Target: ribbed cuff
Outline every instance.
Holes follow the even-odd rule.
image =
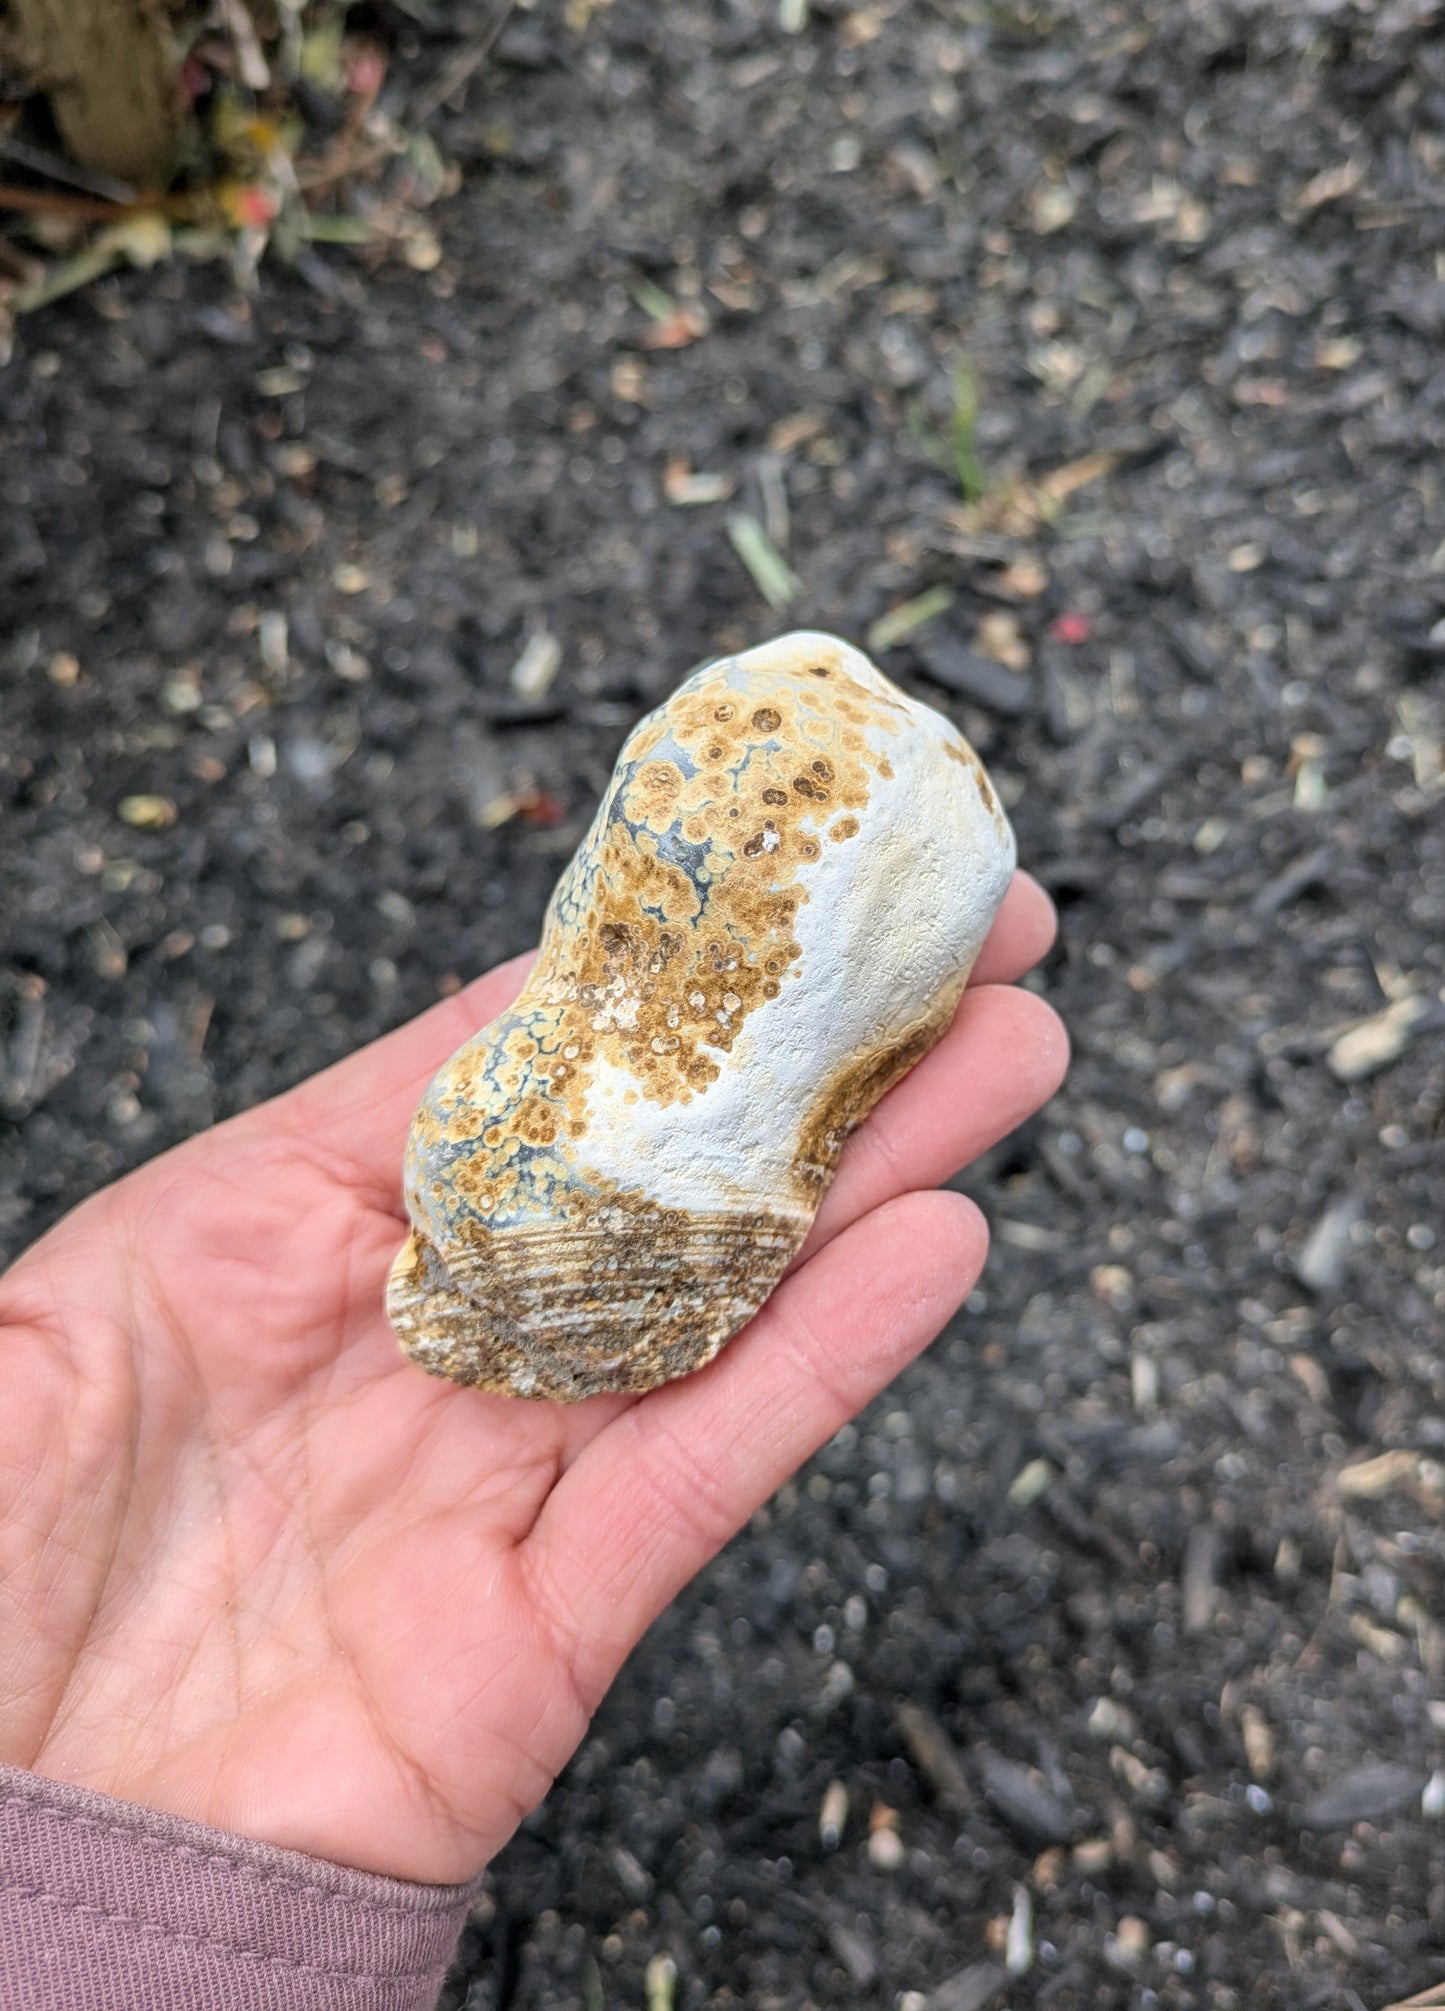
[[[477,1886],[425,1886],[384,1878],[275,1848],[11,1767],[0,1766],[0,2004],[13,2011],[244,2011],[431,2011]]]

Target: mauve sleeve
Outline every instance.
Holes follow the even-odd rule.
[[[477,1886],[416,1886],[277,1849],[10,1767],[0,1766],[0,2004],[8,2011],[330,2011],[431,2011]]]

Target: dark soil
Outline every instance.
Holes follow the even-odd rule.
[[[961,720],[1008,795],[1024,856],[1061,903],[1064,937],[1043,978],[1077,1043],[1071,1082],[1046,1115],[964,1177],[996,1227],[985,1287],[930,1355],[796,1479],[651,1634],[552,1796],[497,1863],[444,2002],[478,2011],[642,2005],[648,1959],[671,1954],[678,2008],[1381,2007],[1445,1975],[1445,1041],[1445,346],[1445,16],[1427,0],[1208,0],[1128,9],[1099,0],[872,0],[781,33],[774,3],[547,5],[516,13],[491,63],[435,122],[464,187],[432,214],[446,254],[430,275],[318,259],[237,304],[219,265],[114,278],[27,322],[0,388],[4,666],[0,1211],[12,1252],[83,1195],[171,1141],[290,1083],[527,942],[630,722],[699,658],[801,622],[860,636],[888,607],[941,583],[956,599],[885,666]],[[725,531],[739,506],[768,522],[804,584],[786,616],[762,604]],[[970,520],[943,452],[965,359],[979,390],[975,449],[992,487]],[[1044,524],[1009,482],[1110,455]],[[507,682],[530,628],[563,645],[556,685],[522,704]],[[738,482],[734,501],[675,506],[663,478],[673,460]],[[1396,1005],[1370,1073],[1342,1081],[1341,1031]],[[706,313],[707,333],[649,316],[647,285]],[[983,641],[1028,661],[1011,686],[966,652]],[[172,803],[168,829],[121,821],[130,796]],[[408,29],[420,69],[450,52],[445,32]]]

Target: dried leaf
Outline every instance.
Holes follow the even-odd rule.
[[[1010,536],[1029,537],[1044,524],[1055,521],[1074,492],[1110,473],[1122,459],[1117,453],[1095,452],[1054,469],[1036,481],[1024,478],[999,485],[978,501],[961,508],[955,506],[942,513],[949,527],[969,536],[998,531]]]
[[[1063,502],[1078,489],[1091,483],[1112,471],[1121,458],[1117,453],[1094,452],[1057,468],[1043,477],[1038,484],[1038,492],[1049,501]]]

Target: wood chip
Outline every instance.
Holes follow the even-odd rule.
[[[677,507],[692,507],[726,500],[732,496],[737,486],[736,477],[726,473],[692,472],[685,457],[676,455],[668,461],[664,470],[662,486],[666,501]]]
[[[1049,235],[1063,228],[1073,219],[1078,207],[1078,196],[1064,183],[1044,183],[1035,190],[1029,205],[1031,228],[1038,234]]]
[[[1005,610],[993,610],[983,616],[978,625],[975,637],[975,647],[979,653],[1015,672],[1027,670],[1031,662],[1031,651],[1021,633],[1017,617]]]
[[[1220,1533],[1213,1523],[1203,1523],[1193,1527],[1187,1541],[1181,1577],[1181,1601],[1185,1636],[1196,1635],[1206,1630],[1213,1616],[1218,1592],[1218,1572],[1221,1549]]]
[[[1321,1296],[1336,1294],[1345,1280],[1354,1231],[1364,1212],[1364,1197],[1356,1191],[1349,1191],[1330,1201],[1311,1231],[1295,1263],[1296,1276],[1312,1291]]]
[[[1033,1920],[1032,1897],[1026,1885],[1019,1885],[1015,1888],[1005,1944],[1005,1966],[1010,1976],[1019,1976],[1027,1973],[1033,1962]]]
[[[927,2011],[987,2011],[994,2006],[1010,1980],[1009,1971],[1003,1964],[985,1960],[971,1964],[935,1987],[922,2001]]]
[[[895,1715],[911,1758],[930,1784],[941,1807],[954,1815],[964,1816],[971,1810],[973,1800],[963,1768],[954,1745],[941,1724],[926,1708],[908,1699],[897,1704]]]
[[[1368,1763],[1353,1769],[1307,1797],[1299,1812],[1302,1827],[1323,1830],[1349,1828],[1361,1820],[1377,1823],[1409,1810],[1417,1803],[1424,1784],[1419,1769],[1397,1763]]]
[[[1334,1484],[1337,1493],[1351,1499],[1374,1500],[1409,1485],[1418,1478],[1421,1462],[1420,1452],[1398,1447],[1344,1468],[1337,1474]]]
[[[987,583],[990,590],[1013,600],[1033,600],[1044,592],[1049,582],[1049,575],[1045,568],[1034,559],[1018,558],[990,577]]]
[[[709,332],[709,319],[701,304],[695,301],[679,303],[669,314],[656,319],[640,338],[639,346],[646,350],[672,350],[686,347]]]
[[[985,1747],[977,1751],[977,1761],[986,1799],[1023,1840],[1032,1846],[1060,1845],[1071,1841],[1077,1826],[1073,1809],[1028,1768]]]
[[[828,1926],[828,1939],[833,1951],[845,1968],[854,1987],[859,1990],[867,1990],[875,1980],[878,1972],[877,1958],[869,1939],[857,1928],[835,1921]]]
[[[1407,1642],[1398,1632],[1380,1625],[1365,1614],[1355,1613],[1349,1616],[1347,1624],[1350,1634],[1369,1653],[1388,1666],[1397,1666],[1404,1661],[1408,1652]]]
[[[637,357],[623,356],[614,361],[609,374],[609,386],[612,394],[619,402],[643,406],[651,403],[646,365]]]
[[[848,1789],[840,1780],[830,1782],[822,1798],[819,1815],[819,1837],[825,1851],[835,1849],[841,1841],[846,1826],[849,1807]]]
[[[1307,211],[1340,199],[1352,193],[1364,179],[1366,165],[1364,159],[1349,159],[1315,175],[1296,195],[1293,203],[1298,210]]]
[[[1247,1703],[1240,1713],[1240,1728],[1246,1756],[1253,1778],[1258,1781],[1266,1781],[1273,1772],[1275,1760],[1275,1743],[1273,1730],[1256,1705]]]
[[[1287,907],[1312,887],[1327,882],[1337,858],[1333,845],[1323,845],[1314,849],[1268,881],[1256,892],[1250,903],[1251,914],[1268,917]],[[1200,844],[1200,833],[1196,833],[1195,850],[1206,854],[1209,848]],[[1298,780],[1297,776],[1295,808],[1300,809]],[[1229,828],[1226,824],[1222,836],[1229,836]]]
[[[562,647],[557,638],[544,628],[536,631],[529,637],[510,673],[509,681],[512,691],[526,700],[535,701],[543,697],[551,687],[562,662]]]
[[[869,1824],[868,1855],[871,1863],[877,1868],[890,1871],[899,1869],[907,1853],[898,1829],[898,1813],[884,1803],[876,1803],[870,1813]]]
[[[826,422],[821,414],[804,411],[787,416],[776,423],[769,431],[766,444],[773,453],[786,455],[824,432]]]
[[[1040,1457],[1030,1461],[1015,1475],[1008,1488],[1006,1498],[1009,1505],[1015,1509],[1027,1508],[1044,1495],[1057,1476],[1055,1470],[1049,1461]]]
[[[145,830],[163,830],[175,824],[179,813],[176,805],[170,798],[153,794],[139,794],[124,797],[117,806],[117,813],[122,821],[135,828]]]
[[[1035,694],[1031,680],[1007,669],[945,631],[921,635],[915,646],[922,668],[935,683],[994,712],[1014,717],[1029,711]]]
[[[672,2011],[677,1977],[676,1963],[669,1953],[661,1951],[651,1956],[645,1969],[644,1984],[647,2011]]]
[[[1397,1061],[1421,1032],[1445,1022],[1445,1009],[1441,1000],[1424,993],[1399,999],[1380,1012],[1352,1026],[1334,1040],[1326,1054],[1327,1066],[1338,1081],[1351,1082],[1362,1080]]]

